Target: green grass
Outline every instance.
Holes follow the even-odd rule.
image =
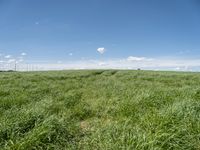
[[[100,150],[111,149],[115,150],[119,149],[158,150],[165,150],[169,149],[178,150],[196,150],[200,149],[200,73],[194,73],[159,72],[147,71],[135,71],[95,70],[93,71],[65,71],[43,72],[21,73],[16,72],[6,73],[0,73],[0,149],[23,150],[28,150],[33,149],[37,150],[44,149],[75,149],[86,150],[95,149]]]

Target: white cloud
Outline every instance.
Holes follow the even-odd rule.
[[[106,49],[103,47],[99,48],[96,50],[101,54],[105,53]]]
[[[105,62],[99,62],[98,65],[101,66],[106,66],[108,64]]]
[[[59,60],[57,62],[51,63],[44,61],[46,62],[32,62],[30,66],[36,66],[32,68],[34,68],[38,70],[53,70],[74,69],[135,69],[140,68],[143,70],[163,70],[184,71],[192,71],[190,70],[196,71],[200,71],[200,59],[192,59],[172,58],[156,58],[140,57],[130,56],[126,58],[113,59],[101,60],[90,60],[87,58],[81,59],[78,61],[69,61],[63,62]],[[9,63],[13,65],[14,63],[19,62],[19,63],[18,67],[22,70],[26,70],[27,69],[27,65],[23,62],[24,60],[22,55],[16,59],[10,56],[12,55],[7,55],[6,58],[9,58],[4,61],[0,61],[1,64],[7,64]]]
[[[72,53],[67,54],[70,56],[71,56],[74,54]]]
[[[19,62],[23,62],[24,60],[25,59],[21,58],[17,61]]]
[[[8,63],[12,63],[16,61],[15,59],[10,59],[9,58]]]
[[[6,55],[5,57],[6,59],[11,58],[11,55]]]
[[[21,53],[22,56],[26,56],[27,54],[23,52],[24,53]]]
[[[177,68],[173,68],[178,71],[182,69],[179,67],[175,67]]]
[[[138,57],[130,56],[126,59],[129,61],[143,61],[148,59],[144,57]]]

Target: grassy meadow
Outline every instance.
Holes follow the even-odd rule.
[[[92,71],[61,71],[39,72],[20,72],[0,73],[0,149],[19,150],[40,150],[44,149],[53,150],[71,149],[90,150],[119,150],[123,149],[130,150],[196,150],[200,149],[200,73],[137,71],[95,70]]]

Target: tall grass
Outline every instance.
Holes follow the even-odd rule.
[[[157,150],[176,149],[196,150],[200,149],[200,73],[194,73],[159,72],[147,71],[128,71],[106,70],[96,70],[92,71],[66,71],[44,72],[20,73],[16,72],[6,73],[0,73],[0,149],[17,149],[21,150],[36,149],[38,150],[43,149],[110,149],[114,150],[119,149]]]

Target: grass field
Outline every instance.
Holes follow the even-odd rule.
[[[16,72],[4,73],[0,73],[0,149],[22,150],[41,149],[56,149],[60,150],[64,149],[97,150],[113,149],[114,150],[120,149],[155,150],[166,149],[181,150],[196,150],[200,149],[200,73],[194,73],[159,72],[147,71],[119,71],[109,70],[107,71],[97,70],[95,71],[64,71],[42,72],[20,73]]]

